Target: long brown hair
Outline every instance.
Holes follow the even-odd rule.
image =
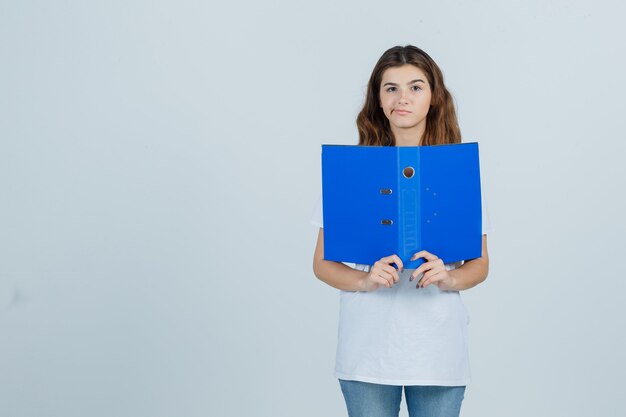
[[[365,103],[357,118],[357,126],[359,133],[359,145],[374,146],[395,146],[395,139],[388,120],[380,106],[380,86],[384,71],[391,67],[396,67],[408,64],[416,66],[425,73],[431,90],[431,105],[426,118],[426,126],[420,145],[432,145],[456,143],[461,143],[461,134],[452,97],[444,84],[443,75],[440,69],[434,61],[426,52],[412,45],[396,46],[385,51],[375,66],[369,81]]]

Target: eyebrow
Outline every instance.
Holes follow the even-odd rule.
[[[416,79],[407,83],[407,85],[408,85],[419,82],[426,83],[422,80],[420,79]],[[390,82],[386,82],[388,83],[383,84],[383,86],[390,85],[395,86],[399,85],[398,84]]]

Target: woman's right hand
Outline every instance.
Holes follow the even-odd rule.
[[[382,258],[374,263],[369,272],[363,279],[361,283],[362,289],[364,291],[373,291],[377,289],[381,286],[391,288],[395,283],[399,281],[399,276],[398,271],[402,272],[404,268],[401,259],[396,254]],[[398,269],[391,265],[394,263],[397,265]]]

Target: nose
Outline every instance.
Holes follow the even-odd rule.
[[[404,90],[402,90],[402,92],[401,96],[399,100],[399,103],[403,103],[404,104],[408,102],[408,100],[406,96],[406,91]]]

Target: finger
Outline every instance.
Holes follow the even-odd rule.
[[[377,277],[382,284],[388,288],[391,288],[393,285],[393,281],[392,277],[384,277],[379,275]]]
[[[391,256],[387,256],[380,259],[379,262],[384,262],[382,263],[390,264],[394,262],[393,255],[389,255]]]
[[[377,261],[374,266],[373,270],[378,271],[384,271],[393,276],[398,274],[397,273],[397,269],[392,266],[393,265],[387,264],[381,261]]]
[[[424,277],[427,278],[438,274],[444,271],[446,269],[435,263],[434,267],[424,273]]]
[[[399,256],[398,256],[394,254],[392,257],[394,260],[394,262],[397,266],[399,271],[401,272],[404,270],[404,266],[402,261]]]
[[[444,277],[443,276],[440,272],[436,272],[427,276],[426,274],[420,281],[419,281],[417,285],[422,287],[423,288],[429,285],[442,279]]]
[[[417,278],[420,279],[422,278],[419,273],[417,274],[415,274],[415,276],[412,274],[409,279],[409,281],[412,281]]]
[[[393,266],[389,265],[384,265],[382,268],[385,272],[389,273],[393,278],[394,283],[399,281],[399,276],[398,272]]]
[[[380,286],[383,286],[389,288],[390,285],[388,281],[383,278],[379,276],[372,276],[372,281]]]
[[[385,265],[380,267],[393,275],[395,281],[399,280],[399,276],[398,271],[400,270],[396,268],[393,264],[389,264],[389,265],[381,263],[381,265]]]
[[[392,266],[381,263],[377,272],[385,273],[384,277],[386,278],[391,277],[391,280],[395,283],[399,281],[400,280],[400,276],[398,275],[398,271]]]
[[[383,258],[382,260],[376,261],[372,269],[372,271],[376,271],[389,270],[389,268],[394,269],[389,263],[385,262],[385,258]]]
[[[435,268],[445,268],[445,264],[444,264],[442,259],[435,256],[435,259],[426,262],[421,265],[415,270],[410,278],[410,282],[411,281],[421,273]],[[424,252],[426,251],[421,251]]]
[[[375,278],[377,282],[390,288],[393,284],[394,279],[390,272],[388,272],[383,269],[380,269],[374,272],[373,278]],[[394,269],[395,268],[388,266],[392,269]]]
[[[411,261],[416,260],[423,257],[424,258],[428,261],[432,261],[440,258],[437,257],[437,256],[425,250],[423,250],[416,253],[411,257]]]
[[[395,254],[380,259],[379,262],[382,262],[386,264],[390,264],[395,263],[398,267],[398,269],[403,269],[404,267],[402,260],[396,255]]]
[[[411,281],[416,278],[419,274],[424,273],[425,273],[430,270],[437,266],[435,263],[431,262],[426,262],[418,267],[412,274],[410,278],[410,282]]]

